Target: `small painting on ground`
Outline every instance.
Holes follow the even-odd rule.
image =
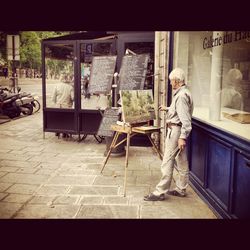
[[[139,123],[149,121],[155,119],[155,111],[154,106],[153,95],[152,90],[120,90],[121,101],[122,107],[122,118],[124,122],[131,124]]]

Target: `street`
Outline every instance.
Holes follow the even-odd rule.
[[[101,175],[100,171],[104,160],[105,142],[99,143],[90,135],[82,142],[77,141],[77,136],[70,138],[58,138],[52,133],[45,133],[44,139],[42,108],[38,113],[18,119],[14,119],[0,125],[0,218],[129,218],[133,219],[154,218],[217,218],[203,200],[202,201],[190,186],[187,191],[188,196],[184,198],[169,196],[165,201],[149,202],[143,200],[143,196],[153,191],[161,176],[160,167],[161,161],[151,147],[131,147],[129,154],[129,161],[127,175],[127,196],[123,197],[124,169],[125,157],[111,157]],[[22,91],[35,92],[41,97],[41,84],[21,84]]]

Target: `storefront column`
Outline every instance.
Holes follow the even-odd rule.
[[[214,31],[213,34],[214,47],[212,49],[212,56],[211,71],[210,96],[209,115],[209,119],[215,121],[216,121],[220,120],[221,104],[221,95],[222,65],[223,67],[222,62],[223,44],[215,46],[216,43],[220,41],[216,41],[219,37],[223,38],[223,32]]]

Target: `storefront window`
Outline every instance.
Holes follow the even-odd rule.
[[[88,42],[81,44],[80,50],[81,49],[80,55],[81,57],[81,109],[88,109],[92,110],[101,109],[103,110],[109,106],[109,96],[105,94],[91,94],[89,91],[89,84],[91,68],[93,57],[94,56],[99,56],[112,55],[113,48],[113,44],[111,43],[86,43]],[[102,84],[101,81],[100,84]]]
[[[219,127],[246,138],[250,139],[250,53],[250,32],[244,32],[230,31],[224,32],[218,31],[203,32],[174,32],[174,67],[180,67],[184,69],[187,75],[186,81],[188,86],[192,93],[194,101],[194,117],[203,121]]]
[[[154,72],[154,42],[126,42],[124,46],[125,51],[128,49],[133,52],[137,54],[145,54],[149,53],[150,57],[149,60],[148,65],[145,82],[144,87],[144,89],[153,89],[154,81],[153,83],[154,77],[153,78]]]
[[[45,46],[45,57],[46,89],[46,107],[51,108],[61,108],[70,109],[74,108],[74,66],[73,45],[65,44],[52,44]]]

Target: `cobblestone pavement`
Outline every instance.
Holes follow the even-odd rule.
[[[58,138],[52,133],[45,133],[45,139],[43,139],[42,122],[42,111],[32,115],[0,124],[0,218],[126,218],[133,219],[138,218],[142,219],[165,218],[216,218],[215,214],[194,191],[191,187],[188,187],[187,197],[183,198],[168,196],[165,201],[151,202],[143,201],[143,196],[153,190],[160,177],[160,160],[151,147],[131,147],[129,154],[129,159],[127,183],[127,196],[123,196],[124,165],[125,157],[110,157],[102,175],[100,172],[106,148],[105,142],[97,143],[93,136],[89,135],[84,141],[78,142],[76,136],[66,139]]]

